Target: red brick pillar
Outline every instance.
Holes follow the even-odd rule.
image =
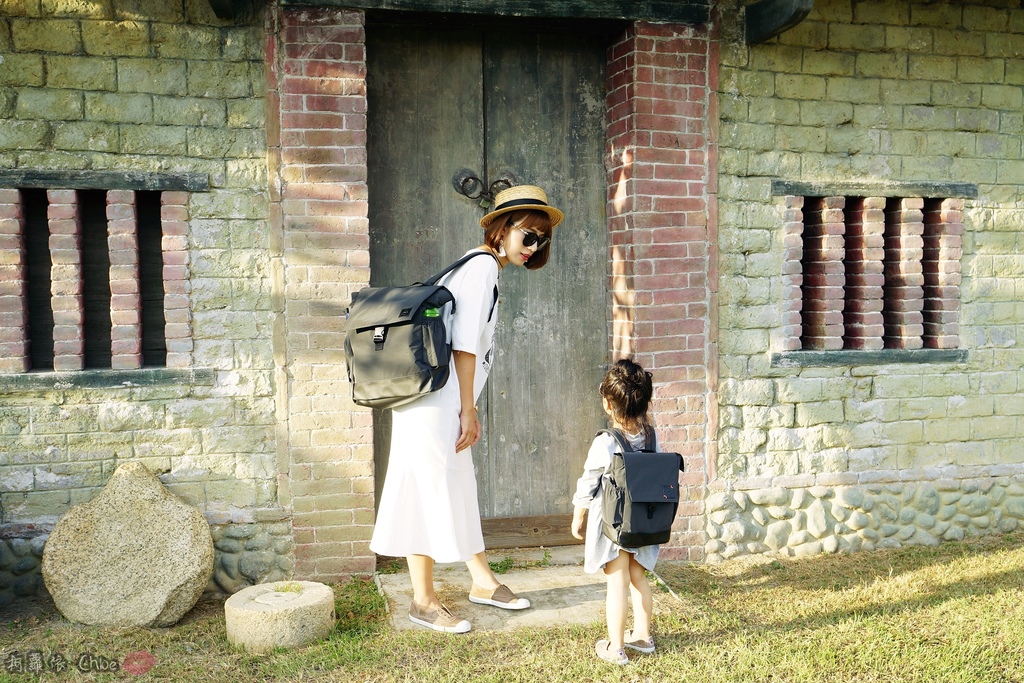
[[[609,49],[607,73],[607,120],[608,216],[612,335],[610,342],[614,357],[631,356],[653,373],[656,387],[654,417],[663,447],[682,453],[686,461],[685,493],[668,556],[697,560],[703,559],[703,502],[707,471],[704,447],[714,396],[714,375],[709,324],[712,315],[710,279],[714,280],[714,164],[716,108],[713,97],[717,59],[707,26],[684,26],[637,22]]]
[[[924,226],[923,221],[923,199],[919,198],[889,199],[886,210],[885,247],[885,308],[883,314],[885,325],[884,346],[888,348],[919,349],[923,347],[923,336],[924,279],[922,267]]]
[[[846,299],[844,313],[845,334],[844,339],[844,348],[877,350],[883,348],[883,334],[884,234],[884,215],[885,199],[880,197],[856,199],[847,210],[845,242],[846,284]]]
[[[845,205],[845,197],[823,197],[808,201],[804,208],[803,253],[803,298],[802,317],[803,327],[802,348],[814,350],[833,350],[843,348],[843,321],[845,272],[844,265],[844,238],[845,228],[843,212]]]
[[[30,361],[27,327],[25,255],[23,244],[23,220],[20,191],[14,189],[0,189],[0,373],[19,373],[29,371]]]
[[[165,329],[164,334],[166,346],[166,368],[192,368],[193,345],[189,302],[191,293],[189,255],[187,242],[188,226],[188,192],[162,192],[161,197],[161,215]]]
[[[803,289],[803,242],[804,218],[802,209],[804,205],[804,196],[785,196],[785,206],[783,228],[783,271],[782,294],[782,330],[781,351],[801,350]]]
[[[48,203],[49,245],[51,261],[51,302],[53,313],[54,371],[71,371],[84,369],[84,314],[82,292],[81,241],[81,229],[76,190],[47,190]]]
[[[963,218],[964,199],[932,200],[926,204],[924,215],[923,266],[925,303],[923,317],[924,347],[946,349],[959,347],[959,320],[962,244],[964,231]]]
[[[106,193],[107,206],[108,248],[110,261],[109,278],[111,297],[111,369],[139,369],[142,363],[141,324],[141,298],[139,280],[139,262],[135,192],[126,190],[111,190]]]
[[[363,12],[323,8],[285,8],[280,11],[279,39],[269,45],[269,100],[279,102],[280,120],[269,125],[268,142],[280,166],[272,193],[271,217],[280,227],[279,259],[284,272],[284,346],[288,361],[288,393],[279,396],[288,413],[288,464],[279,482],[283,500],[290,500],[293,513],[296,576],[332,581],[351,574],[374,572],[376,558],[368,549],[374,521],[372,413],[351,403],[343,350],[345,309],[353,293],[369,281],[369,244],[367,194],[365,46]]]

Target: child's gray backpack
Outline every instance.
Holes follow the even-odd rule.
[[[402,405],[443,387],[449,378],[451,349],[447,326],[455,309],[454,296],[445,286],[435,284],[444,276],[472,258],[483,255],[495,258],[485,251],[468,254],[422,283],[395,287],[366,287],[355,293],[346,312],[346,327],[344,345],[348,375],[352,388],[352,398],[356,404],[372,408],[385,409]],[[447,316],[444,307],[450,303],[452,308]]]
[[[654,430],[648,432],[644,449],[635,452],[619,430],[600,430],[614,437],[619,447],[602,478],[602,533],[621,547],[632,548],[665,543],[669,540],[679,501],[678,473],[684,469],[681,454],[654,452]]]

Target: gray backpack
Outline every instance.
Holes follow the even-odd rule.
[[[451,303],[451,314],[455,312],[454,296],[445,286],[435,284],[445,275],[476,256],[494,256],[486,252],[477,252],[463,257],[423,283],[396,287],[366,287],[355,293],[346,312],[346,326],[344,348],[353,401],[358,405],[381,409],[397,407],[443,387],[449,378],[451,349],[446,326],[451,316],[446,314],[444,307]],[[497,288],[493,295],[496,303]]]
[[[612,461],[602,477],[602,533],[621,547],[632,548],[665,543],[669,540],[679,501],[678,473],[683,470],[683,459],[678,453],[655,453],[653,430],[647,434],[645,446],[642,451],[634,451],[619,430],[600,430],[614,437],[620,450],[613,455]]]

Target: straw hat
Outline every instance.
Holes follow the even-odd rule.
[[[520,210],[538,210],[547,214],[551,222],[551,228],[557,226],[564,218],[563,212],[548,205],[547,195],[540,187],[529,185],[517,185],[498,193],[495,198],[494,209],[483,217],[480,222],[481,227],[486,228],[498,217],[504,214]]]

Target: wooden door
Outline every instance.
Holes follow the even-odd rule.
[[[484,437],[473,450],[488,547],[543,545],[572,542],[567,530],[573,489],[593,434],[606,424],[596,389],[607,363],[606,258],[604,143],[604,38],[587,35],[429,26],[369,25],[367,31],[369,193],[371,284],[378,285],[420,281],[482,242],[481,205],[456,192],[451,179],[461,169],[471,169],[488,183],[510,171],[520,182],[543,185],[552,203],[566,212],[566,221],[556,229],[547,267],[535,272],[513,267],[502,271],[495,363],[480,404]],[[378,495],[385,471],[390,438],[390,414],[375,413],[375,465]]]

